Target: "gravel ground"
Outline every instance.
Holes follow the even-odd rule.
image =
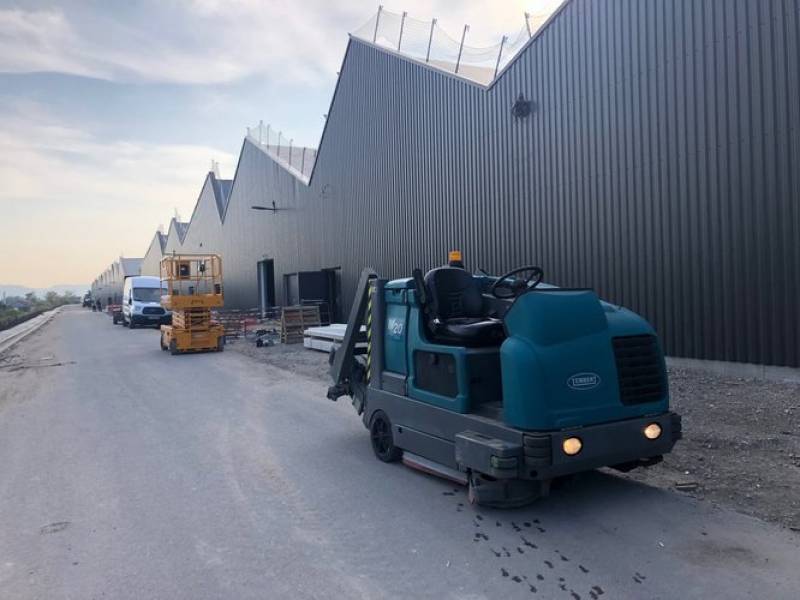
[[[256,347],[254,342],[243,340],[229,340],[226,346],[226,350],[234,350],[265,362],[272,366],[286,370],[296,374],[323,380],[327,383],[330,381],[328,373],[328,353],[306,349],[302,344],[279,344],[269,347]]]
[[[666,488],[690,488],[682,492],[717,503],[731,506],[741,512],[779,523],[800,532],[800,420],[800,384],[716,376],[694,371],[676,369],[669,372],[673,408],[683,415],[684,439],[677,444],[674,451],[657,467],[628,474],[632,479]]]
[[[800,384],[765,381],[718,376],[684,369],[672,369],[670,373],[672,407],[683,416],[684,437],[662,463],[649,469],[642,469],[617,475],[722,505],[800,531],[800,428]],[[229,348],[291,372],[328,381],[328,363],[326,353],[304,349],[301,345],[280,345],[258,349],[251,341],[232,342]]]

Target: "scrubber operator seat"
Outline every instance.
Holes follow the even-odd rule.
[[[428,271],[423,282],[429,293],[428,306],[426,306],[428,331],[433,343],[470,347],[484,347],[499,346],[505,338],[502,321],[487,315],[487,305],[484,301],[478,280],[462,268],[444,266]]]

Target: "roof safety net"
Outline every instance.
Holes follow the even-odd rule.
[[[265,125],[262,120],[257,126],[247,128],[247,138],[268,154],[284,167],[307,182],[310,178],[316,160],[317,149],[295,145],[293,139],[287,138],[281,131],[277,131],[269,125]]]
[[[501,36],[497,44],[481,47],[468,45],[469,26],[465,25],[457,40],[438,25],[436,19],[424,21],[410,17],[406,13],[398,14],[379,8],[378,12],[366,23],[353,32],[352,36],[375,44],[447,72],[453,73],[485,85],[490,84],[548,18],[552,12],[535,16],[525,13],[523,25],[514,35]]]

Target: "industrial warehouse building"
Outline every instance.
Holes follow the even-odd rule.
[[[332,312],[346,317],[360,270],[369,265],[388,278],[443,264],[449,249],[462,249],[468,268],[500,273],[525,264],[541,265],[548,281],[561,286],[594,288],[602,297],[643,314],[654,324],[671,356],[799,367],[800,363],[800,107],[800,3],[796,0],[568,0],[487,83],[388,47],[377,38],[351,36],[318,151],[293,148],[283,154],[259,128],[245,138],[232,182],[208,173],[189,223],[172,222],[166,235],[156,234],[142,262],[142,274],[157,274],[160,257],[171,252],[217,252],[224,258],[226,306],[244,308],[292,304],[320,295],[320,277],[327,283]],[[303,272],[313,279],[304,293]]]
[[[142,259],[138,258],[129,258],[121,257],[115,261],[94,280],[91,285],[91,293],[96,302],[98,299],[104,306],[121,303],[124,281],[126,277],[135,276],[140,275]]]

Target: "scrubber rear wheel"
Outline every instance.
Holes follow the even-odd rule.
[[[383,462],[389,463],[398,461],[402,456],[402,450],[394,445],[393,441],[392,426],[388,416],[382,411],[377,411],[373,417],[370,427],[370,438],[373,450],[377,458]]]

